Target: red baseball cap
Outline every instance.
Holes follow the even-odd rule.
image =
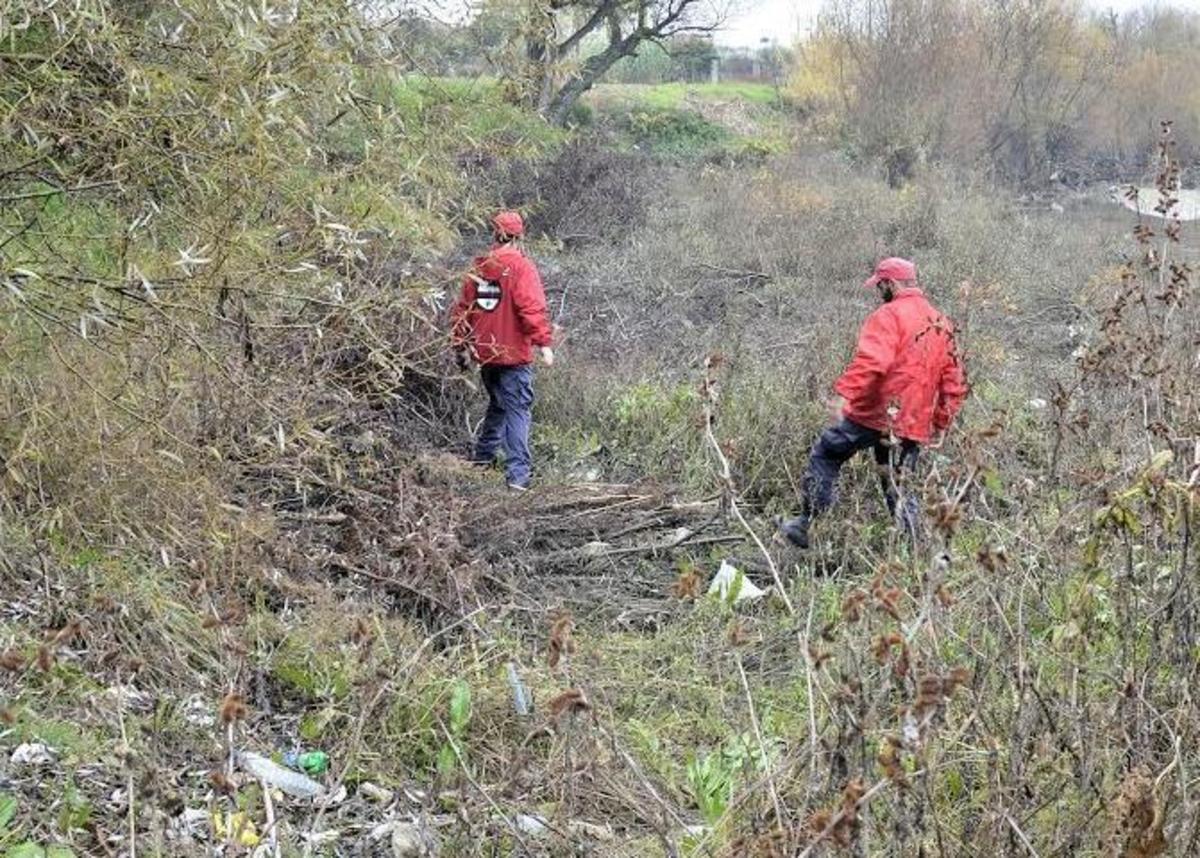
[[[501,233],[509,236],[516,237],[523,235],[524,231],[524,225],[520,214],[514,211],[502,211],[494,216],[492,222],[496,229]]]
[[[915,264],[904,258],[890,257],[880,260],[875,268],[873,275],[864,282],[864,287],[871,288],[875,286],[882,280],[903,281],[916,280],[917,276]]]

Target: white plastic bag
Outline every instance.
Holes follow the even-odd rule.
[[[750,599],[760,598],[767,592],[757,587],[742,571],[735,567],[727,560],[723,560],[719,569],[713,579],[708,590],[708,594],[715,594],[723,601],[731,601],[735,603]]]

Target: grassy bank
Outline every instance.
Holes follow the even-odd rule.
[[[763,84],[693,84],[671,83],[657,85],[603,84],[588,93],[581,109],[584,120],[614,127],[625,141],[661,157],[689,160],[704,160],[715,163],[762,162],[767,156],[786,150],[792,130],[785,107],[774,89]]]

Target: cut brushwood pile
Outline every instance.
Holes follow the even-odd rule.
[[[665,609],[681,564],[705,561],[715,552],[732,550],[743,544],[747,536],[723,515],[717,498],[687,501],[668,488],[648,484],[622,485],[584,483],[557,487],[516,499],[501,497],[480,504],[468,530],[459,535],[463,543],[497,574],[504,575],[516,593],[542,605],[554,602],[575,605],[587,613],[605,609],[627,616],[660,613]]]

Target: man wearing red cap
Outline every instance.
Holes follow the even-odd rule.
[[[836,482],[842,465],[861,450],[873,449],[889,510],[911,535],[916,532],[917,500],[910,494],[898,505],[899,475],[915,466],[920,447],[948,429],[967,392],[963,368],[955,347],[952,324],[930,304],[917,284],[916,267],[908,260],[893,257],[881,260],[863,286],[876,290],[883,304],[864,321],[853,360],[834,386],[836,396],[831,405],[833,424],[822,433],[811,454],[810,463],[803,484],[802,515],[781,524],[779,533],[797,547],[809,547],[809,523],[832,505]]]
[[[532,466],[529,439],[533,398],[533,349],[537,347],[546,366],[553,364],[552,333],[543,286],[537,268],[516,244],[524,232],[523,220],[517,212],[505,211],[493,217],[493,246],[488,254],[478,257],[464,281],[461,296],[451,311],[452,341],[460,367],[465,368],[471,359],[480,365],[482,379],[490,402],[471,459],[478,464],[492,464],[500,447],[504,450],[508,487],[520,491],[529,487]]]

